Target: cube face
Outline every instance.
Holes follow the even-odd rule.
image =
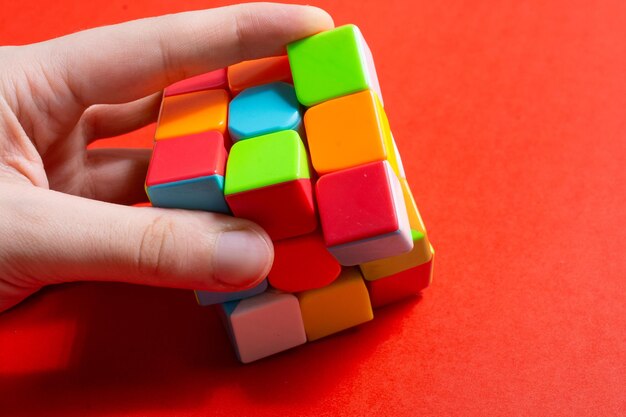
[[[199,210],[229,214],[230,212],[225,200],[223,192],[224,182],[224,177],[217,175],[212,175],[205,177],[200,177],[187,180],[177,181],[155,185],[145,188],[151,203],[154,207],[169,208],[179,208],[193,210]]]
[[[228,88],[228,83],[226,69],[223,68],[183,80],[173,84],[164,89],[164,97],[170,96],[205,90],[216,89],[224,89]]]
[[[299,179],[238,193],[225,195],[227,202],[232,212],[235,216],[251,220],[263,227],[273,240],[278,240],[311,233],[317,226],[317,220],[315,206],[313,200],[311,180],[307,179]]]
[[[434,262],[434,252],[431,247],[433,255],[431,259],[427,262],[412,268],[384,278],[372,281],[365,281],[369,293],[372,306],[376,308],[384,306],[418,294],[430,285],[432,278]]]
[[[313,167],[320,175],[373,162],[386,160],[390,153],[388,148],[392,143],[391,135],[384,111],[378,100],[376,94],[368,90],[322,103],[308,110],[304,118]]]
[[[326,244],[330,247],[372,238],[394,232],[400,229],[401,221],[398,214],[406,213],[401,194],[396,193],[394,184],[398,182],[387,162],[377,162],[323,176],[317,181],[317,197],[322,227]]]
[[[212,131],[173,138],[169,140],[155,143],[146,179],[146,186],[151,186],[165,183],[215,175],[224,176],[227,155],[222,135],[218,132]]]
[[[312,106],[327,100],[369,89],[375,89],[380,94],[372,59],[370,51],[358,28],[353,25],[345,25],[286,45],[298,99],[304,106]]]
[[[307,155],[304,145],[296,131],[287,130],[258,137],[253,140],[245,140],[237,142],[231,149],[226,172],[226,183],[225,194],[229,195],[290,181],[310,178]]]
[[[291,294],[272,292],[266,292],[259,295],[239,301],[230,302],[222,305],[222,313],[227,325],[240,360],[245,363],[251,362],[294,347],[306,342],[305,332],[297,298]]]
[[[317,232],[311,234],[278,241],[274,243],[274,262],[268,278],[273,287],[287,292],[298,292],[323,287],[333,282],[341,272],[341,266],[329,252],[324,243],[321,233]]]
[[[283,82],[278,82],[250,88],[245,90],[232,100],[229,107],[229,130],[231,138],[236,141],[285,130],[301,131],[302,119],[299,106],[293,86]]]
[[[249,298],[262,293],[266,291],[268,287],[268,281],[264,279],[261,283],[249,289],[241,291],[218,292],[197,290],[195,292],[196,300],[199,305],[204,306],[219,304]]]
[[[310,342],[368,321],[374,319],[368,293],[363,280],[357,268],[348,268],[341,273],[340,277],[331,284],[322,288],[297,293],[307,338]]]
[[[163,97],[163,99],[155,136],[156,141],[208,131],[218,131],[223,134],[227,131],[227,112],[229,96],[225,90],[204,90],[183,94]]]
[[[290,83],[292,82],[292,74],[287,56],[278,56],[246,61],[228,67],[228,82],[230,91],[235,95],[248,88],[256,86],[280,81]]]

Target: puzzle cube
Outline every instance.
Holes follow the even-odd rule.
[[[155,136],[156,141],[208,131],[217,131],[224,135],[227,131],[227,114],[229,95],[225,90],[203,90],[189,93],[164,97],[163,99]]]
[[[196,76],[180,81],[169,86],[164,91],[164,97],[188,93],[205,90],[219,89],[226,90],[228,87],[228,83],[226,69],[219,69],[214,71]]]
[[[231,101],[229,108],[229,129],[231,140],[236,141],[285,130],[296,130],[302,137],[302,120],[299,105],[292,85],[282,82],[276,82],[246,89]]]
[[[374,281],[365,281],[370,297],[372,307],[377,308],[393,303],[408,297],[416,295],[429,286],[432,280],[434,260],[434,252],[431,247],[432,256],[429,261],[420,265]]]
[[[196,290],[195,293],[196,299],[199,305],[205,306],[224,303],[226,302],[239,300],[251,297],[262,293],[266,291],[268,287],[268,282],[264,279],[261,283],[249,289],[241,291],[227,291],[219,292]]]
[[[215,305],[225,324],[240,361],[246,363],[372,320],[372,307],[380,307],[418,293],[431,284],[434,252],[407,181],[402,161],[385,112],[371,53],[356,25],[346,25],[287,45],[288,55],[243,62],[222,70],[204,74],[172,85],[165,90],[146,187],[154,205],[228,212],[262,225],[274,242],[275,260],[266,280],[252,289],[234,292],[195,291],[199,305]],[[230,137],[236,142],[226,156],[231,144]],[[321,227],[317,229],[318,214]]]
[[[358,268],[346,268],[341,274],[339,278],[329,285],[320,288],[297,293],[308,342],[313,341],[374,319],[367,289],[361,276]]]
[[[291,83],[292,81],[292,76],[287,56],[277,56],[241,62],[232,66],[228,67],[228,82],[231,93],[235,95],[248,88],[269,83],[281,81]]]
[[[340,275],[341,267],[325,246],[323,238],[319,232],[274,242],[274,262],[268,278],[272,287],[289,292],[298,292],[323,287],[334,281]]]
[[[287,45],[287,50],[297,96],[300,103],[306,106],[313,106],[324,101],[365,90],[372,90],[382,97],[378,80],[371,52],[359,29],[353,25],[346,25],[305,38]]]
[[[355,265],[408,252],[413,248],[409,222],[400,184],[388,161],[372,163],[322,176],[317,183],[317,199],[324,238],[329,250],[342,265]]]
[[[316,216],[306,150],[297,132],[291,130],[287,130],[237,142],[232,148],[227,165],[225,191],[226,200],[234,215],[254,221],[263,227],[274,241],[313,232],[317,225]]]
[[[238,357],[242,363],[248,363],[291,348],[306,343],[306,336],[300,311],[298,299],[292,294],[268,291],[253,297],[237,301],[228,302],[220,305],[219,312],[227,328]]]
[[[180,208],[210,211],[224,213],[230,213],[224,197],[224,170],[227,156],[222,135],[218,132],[212,131],[174,138],[164,141],[156,142],[150,162],[146,180],[146,192],[153,206],[157,207]]]
[[[386,117],[375,93],[369,90],[328,101],[307,110],[304,118],[309,148],[314,169],[320,175],[373,162],[386,160],[388,156],[393,150],[391,135],[388,124],[384,121]]]

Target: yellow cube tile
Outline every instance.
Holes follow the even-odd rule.
[[[394,171],[399,179],[406,179],[406,176],[402,160],[394,138],[392,133],[390,139],[386,144],[388,151],[388,160]]]
[[[365,263],[360,265],[361,270],[365,279],[371,281],[386,277],[409,269],[425,263],[431,260],[433,253],[424,225],[406,179],[400,178],[401,185],[409,219],[413,241],[413,248],[410,252],[396,256]]]
[[[380,100],[376,96],[375,105],[380,116],[383,132],[388,133],[384,135],[384,146],[387,160],[398,177],[399,178],[405,178],[405,174],[401,158],[396,145],[395,140],[391,131],[389,122],[385,111]]]
[[[407,211],[409,219],[410,226],[412,230],[416,230],[425,234],[426,234],[426,230],[422,219],[418,209],[409,185],[407,180],[404,178],[399,178]]]
[[[354,267],[344,269],[338,279],[328,286],[312,290],[305,291],[297,294],[300,304],[306,335],[310,342],[373,319],[373,314],[368,292],[359,269]]]
[[[225,135],[227,127],[227,115],[229,96],[225,90],[207,90],[165,97],[163,99],[155,136],[155,141],[212,130],[218,131]]]

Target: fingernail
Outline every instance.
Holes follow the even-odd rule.
[[[229,287],[247,287],[264,279],[270,268],[272,259],[272,252],[269,242],[259,233],[251,229],[222,232],[217,239],[214,264],[216,280]]]

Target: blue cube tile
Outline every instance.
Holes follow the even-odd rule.
[[[196,290],[195,292],[197,301],[199,305],[205,306],[217,304],[226,303],[234,308],[239,300],[251,297],[259,294],[265,292],[268,287],[267,280],[263,280],[261,283],[254,287],[247,290],[234,292],[213,292]]]
[[[294,130],[303,134],[301,110],[292,85],[282,82],[276,82],[246,89],[232,100],[229,107],[229,131],[233,142],[284,130]]]
[[[175,208],[210,211],[229,214],[230,212],[224,197],[224,177],[218,174],[207,176],[155,185],[147,187],[146,191],[151,202],[154,207]]]

